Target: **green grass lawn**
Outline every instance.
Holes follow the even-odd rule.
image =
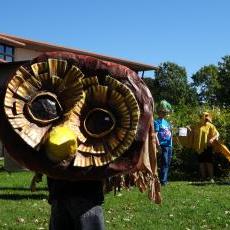
[[[135,189],[128,191],[122,191],[122,195],[114,197],[112,193],[106,195],[105,199],[104,210],[105,215],[106,229],[111,230],[129,230],[176,229],[230,229],[230,183],[205,184],[182,182],[171,182],[169,185],[162,188],[163,204],[159,205],[154,204],[149,201],[146,194],[141,193]],[[29,189],[32,173],[28,172],[12,173],[10,174],[2,170],[0,172],[0,229],[29,229],[48,229],[48,222],[50,210],[50,206],[47,202],[46,180],[39,184],[37,192],[31,193]]]

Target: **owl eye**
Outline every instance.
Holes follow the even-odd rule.
[[[49,92],[42,92],[38,94],[27,104],[26,103],[27,110],[29,115],[32,120],[40,124],[47,124],[51,122],[60,118],[63,110],[61,105],[58,100],[56,95]]]
[[[85,131],[91,136],[97,138],[99,138],[105,136],[111,132],[114,128],[116,123],[114,115],[109,111],[104,109],[99,108],[95,108],[88,112],[88,113],[85,119],[84,124]]]

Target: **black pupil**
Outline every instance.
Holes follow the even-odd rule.
[[[38,97],[31,103],[31,107],[30,109],[32,113],[37,119],[46,120],[50,120],[56,118],[60,115],[60,110],[59,106],[57,102],[54,98],[46,96],[47,97]]]
[[[93,134],[100,134],[111,129],[114,124],[114,122],[108,113],[104,111],[98,110],[95,111],[89,115],[86,121],[86,126],[87,130]]]

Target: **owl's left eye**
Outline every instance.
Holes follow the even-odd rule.
[[[110,133],[115,127],[116,121],[115,116],[109,111],[104,109],[98,108],[94,108],[88,113],[84,121],[84,127],[86,132],[92,137],[98,138],[103,137]]]
[[[52,93],[48,92],[43,92],[38,94],[26,105],[28,113],[31,119],[41,124],[47,124],[51,122],[60,118],[63,110],[61,105],[58,100],[56,95]]]

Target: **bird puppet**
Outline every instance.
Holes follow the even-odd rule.
[[[20,164],[32,171],[54,178],[68,180],[89,180],[105,179],[113,176],[125,174],[132,175],[135,180],[135,184],[143,191],[149,188],[149,195],[156,203],[160,203],[160,187],[157,172],[156,151],[152,126],[153,118],[153,99],[149,90],[137,73],[122,65],[97,59],[92,57],[63,52],[49,52],[41,55],[31,61],[8,63],[0,64],[0,104],[0,120],[1,124],[0,133],[1,139],[9,154]]]

